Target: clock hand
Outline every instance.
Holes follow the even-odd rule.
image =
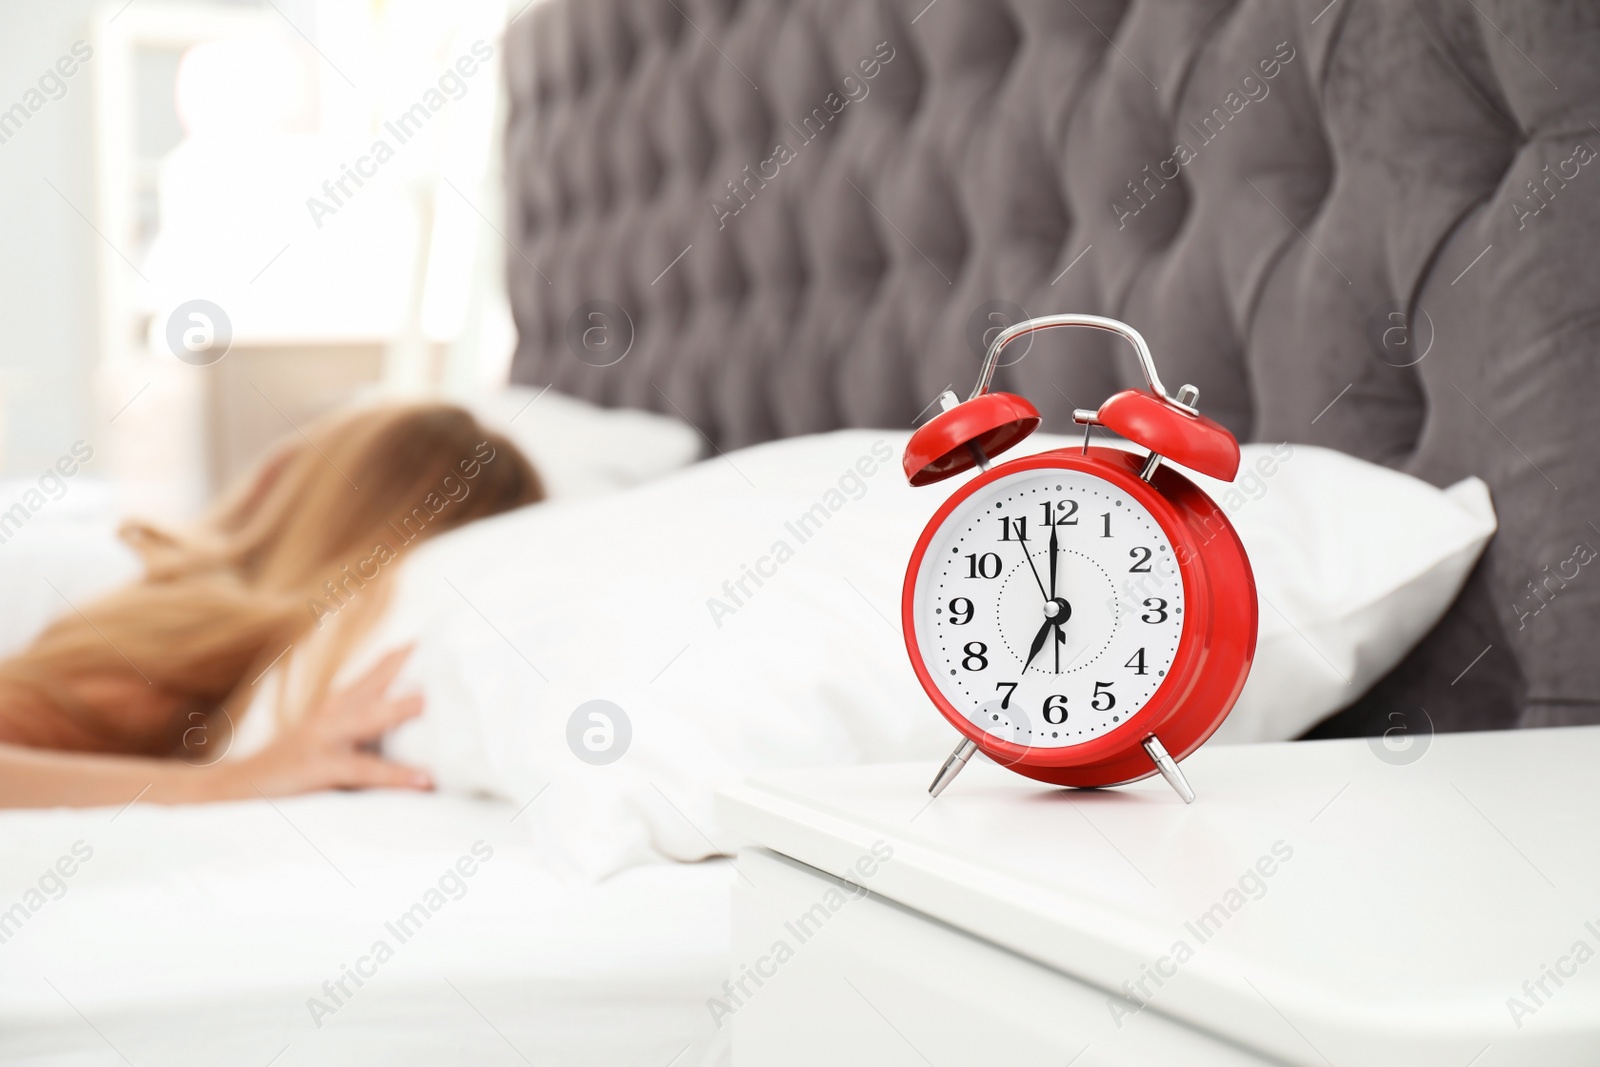
[[[1053,620],[1047,619],[1036,635],[1030,647],[1029,655],[1021,671],[1025,672],[1032,661],[1042,649],[1051,630],[1055,624]]]
[[[1051,598],[1051,594],[1046,593],[1045,588],[1035,564],[1031,556],[1026,539],[1019,534],[1019,540],[1024,550],[1024,554],[1041,592],[1047,601]]]
[[[1050,582],[1047,600],[1056,598],[1058,561],[1058,539],[1057,528],[1052,520],[1049,544],[1049,562]]]
[[[1030,647],[1030,653],[1022,668],[1024,672],[1042,649],[1051,628],[1056,628],[1057,642],[1064,643],[1065,638],[1061,628],[1072,616],[1071,604],[1062,599],[1054,599],[1046,602],[1044,606],[1045,621]],[[1059,664],[1059,649],[1056,654]]]

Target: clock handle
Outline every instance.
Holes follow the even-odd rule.
[[[1085,314],[1059,314],[1024,320],[1002,331],[988,348],[979,378],[967,403],[987,395],[1003,349],[1012,342],[1039,331],[1061,327],[1083,327],[1113,333],[1127,340],[1136,352],[1149,391],[1125,390],[1107,399],[1097,411],[1079,409],[1072,412],[1074,421],[1085,426],[1085,451],[1090,425],[1101,425],[1150,451],[1138,477],[1150,483],[1165,456],[1191,469],[1223,481],[1232,481],[1239,467],[1239,446],[1228,429],[1200,415],[1197,405],[1199,392],[1195,385],[1183,385],[1176,394],[1168,394],[1160,379],[1148,346],[1141,334],[1128,324],[1112,318]]]
[[[1192,804],[1197,797],[1179,767],[1164,747],[1156,735],[1152,734],[1142,743],[1144,748],[1165,780],[1178,794],[1186,804]]]
[[[1134,348],[1147,383],[1152,392],[1192,414],[1199,413],[1182,395],[1174,396],[1167,393],[1160,380],[1149,347],[1140,333],[1129,325],[1119,320],[1095,315],[1070,313],[1043,316],[1025,320],[1002,331],[989,346],[977,383],[968,399],[973,399],[989,391],[1001,351],[1012,342],[1038,331],[1064,327],[1078,327],[1096,329],[1116,334],[1127,340]]]

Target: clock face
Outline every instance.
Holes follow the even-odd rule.
[[[958,713],[1000,741],[1037,748],[1067,748],[1104,736],[1141,710],[1164,681],[1177,655],[1184,617],[1184,592],[1173,546],[1154,517],[1128,493],[1108,481],[1075,469],[1023,470],[983,486],[958,504],[932,535],[916,578],[913,606],[915,639],[934,684]]]

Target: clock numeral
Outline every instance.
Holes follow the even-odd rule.
[[[1094,693],[1091,699],[1091,706],[1098,711],[1108,711],[1116,706],[1115,696],[1110,691],[1110,687],[1115,683],[1107,682],[1096,682]]]
[[[1001,516],[1002,528],[1002,534],[1000,540],[1004,542],[1015,540],[1021,542],[1026,542],[1026,518],[1019,517],[1015,518]],[[1014,529],[1016,533],[1015,539],[1011,535]]]
[[[1146,663],[1146,649],[1141,647],[1123,666],[1135,668],[1135,675],[1143,675],[1147,674]]]
[[[1112,538],[1111,525],[1111,513],[1102,513],[1103,529],[1102,538]]]
[[[1006,693],[1001,702],[1001,710],[1008,710],[1010,701],[1019,683],[1015,682],[1000,682],[996,684],[996,690],[1005,689]]]
[[[1129,569],[1129,573],[1151,573],[1150,562],[1153,554],[1150,548],[1141,546],[1130,549],[1129,554],[1135,561]]]
[[[1045,699],[1042,711],[1045,721],[1053,725],[1063,724],[1067,718],[1067,697],[1060,695],[1052,695]]]
[[[987,668],[989,662],[985,654],[988,650],[986,643],[973,641],[966,644],[963,650],[965,655],[961,662],[964,669],[970,672],[982,671]]]
[[[1141,616],[1141,621],[1152,624],[1162,624],[1168,619],[1167,600],[1160,598],[1148,598],[1143,601],[1143,606],[1151,610]]]
[[[969,566],[969,573],[967,577],[992,579],[998,577],[1001,571],[1002,564],[999,555],[995,553],[985,553],[981,555],[971,554],[966,556]]]
[[[1070,499],[1064,499],[1053,503],[1047,501],[1040,504],[1044,512],[1043,526],[1057,525],[1077,525],[1079,520],[1075,517],[1079,507],[1078,501]]]
[[[959,626],[969,624],[974,616],[975,610],[973,603],[970,599],[963,597],[958,597],[951,600],[948,605],[951,624]]]

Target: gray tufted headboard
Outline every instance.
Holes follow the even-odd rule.
[[[510,288],[520,336],[513,376],[602,402],[681,413],[721,448],[844,426],[907,426],[941,388],[973,380],[984,330],[1030,315],[1072,310],[1120,316],[1145,333],[1167,382],[1197,384],[1202,408],[1246,439],[1323,444],[1442,484],[1476,473],[1491,487],[1502,527],[1452,613],[1397,670],[1323,732],[1360,732],[1391,709],[1424,709],[1441,730],[1600,721],[1600,474],[1595,470],[1600,362],[1600,3],[1575,0],[549,0],[515,21],[507,35]],[[1138,382],[1135,366],[1108,335],[1042,336],[996,383],[1029,396],[1059,431],[1071,410]]]

